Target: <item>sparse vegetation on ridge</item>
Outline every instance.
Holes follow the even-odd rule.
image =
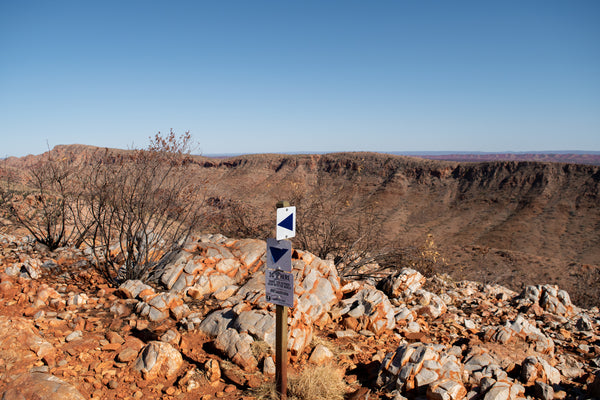
[[[19,186],[10,179],[5,179],[2,192],[2,208],[6,217],[14,223],[25,228],[36,240],[52,250],[67,245],[78,247],[84,244],[94,257],[96,265],[110,283],[130,279],[152,280],[152,271],[166,255],[183,244],[202,219],[203,183],[186,171],[193,144],[190,133],[178,136],[172,131],[167,135],[156,134],[147,148],[123,152],[99,149],[86,155],[85,159],[75,162],[71,156],[58,154],[53,151],[44,154],[39,162],[27,168],[24,185]]]
[[[74,220],[70,208],[70,204],[77,191],[73,186],[73,180],[75,169],[72,162],[67,155],[61,156],[49,150],[34,164],[26,168],[23,183],[17,181],[15,176],[9,173],[3,177],[2,184],[0,205],[5,218],[18,226],[25,228],[38,242],[46,246],[51,250],[71,244],[77,245],[81,242],[81,238],[74,226]]]
[[[146,149],[139,150],[117,157],[107,150],[93,155],[81,181],[83,195],[79,200],[77,211],[79,225],[85,228],[85,242],[92,251],[97,263],[109,280],[140,279],[145,281],[151,279],[153,270],[164,256],[181,246],[200,222],[202,215],[201,208],[203,200],[201,186],[185,171],[192,144],[189,132],[179,137],[172,132],[166,137],[157,134]],[[92,221],[92,227],[88,229],[88,221]]]

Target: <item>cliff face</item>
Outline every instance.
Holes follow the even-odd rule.
[[[570,164],[504,161],[473,163],[457,163],[369,153],[341,153],[324,155],[256,155],[239,157],[211,163],[210,168],[201,167],[201,173],[210,176],[215,193],[224,198],[241,200],[269,211],[277,200],[287,198],[295,191],[309,194],[318,192],[317,187],[337,188],[358,197],[365,197],[387,216],[382,231],[391,237],[397,236],[409,243],[422,243],[428,233],[432,234],[447,262],[446,271],[458,279],[468,279],[503,284],[517,291],[527,284],[548,283],[557,284],[569,291],[576,302],[585,305],[597,304],[600,285],[600,176],[600,166]]]
[[[257,155],[225,160],[212,165],[210,175],[214,175],[224,196],[243,195],[247,200],[266,207],[277,197],[284,198],[294,188],[309,192],[314,191],[317,184],[344,186],[364,195],[369,195],[388,216],[388,232],[394,234],[402,231],[415,238],[430,231],[441,243],[449,245],[479,245],[592,264],[600,264],[600,167],[585,165],[529,162],[454,163],[368,153],[342,153],[326,155]],[[251,199],[244,193],[252,193]]]

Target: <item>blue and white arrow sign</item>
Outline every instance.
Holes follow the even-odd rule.
[[[279,240],[288,239],[294,237],[296,232],[296,206],[286,207],[278,208],[277,211],[276,235],[276,239]]]
[[[287,240],[278,240],[271,238],[267,238],[267,256],[266,265],[267,269],[287,271],[287,272],[291,272],[292,268],[292,253],[291,242]]]

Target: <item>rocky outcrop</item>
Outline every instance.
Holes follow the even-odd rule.
[[[213,293],[220,288],[238,282],[246,277],[251,273],[255,273],[264,262],[263,257],[267,249],[263,241],[251,239],[235,240],[229,239],[221,235],[205,235],[189,242],[180,253],[172,255],[172,259],[163,271],[160,280],[171,293],[184,292],[191,297],[198,298],[204,295]]]
[[[380,280],[377,286],[381,290],[390,298],[410,298],[418,290],[422,288],[426,281],[426,279],[422,274],[415,270],[410,268],[403,268],[403,269],[395,273],[389,275]]]
[[[395,311],[387,296],[382,292],[370,286],[366,285],[363,289],[359,290],[355,295],[348,299],[343,300],[338,308],[331,313],[337,318],[347,316],[357,319],[365,319],[364,328],[375,334],[379,334],[385,330],[392,330],[395,326]]]
[[[498,342],[504,344],[516,338],[519,338],[527,343],[531,343],[537,352],[544,354],[553,354],[554,350],[554,344],[553,340],[547,337],[542,331],[529,321],[526,318],[523,314],[519,314],[513,322],[507,321],[503,326],[487,327],[485,330],[485,339]]]
[[[0,274],[0,312],[0,330],[0,375],[0,395],[22,398],[20,383],[36,381],[31,387],[46,385],[67,398],[80,394],[85,398],[166,398],[209,388],[216,398],[259,385],[274,374],[275,307],[265,300],[263,262],[264,241],[235,241],[217,234],[198,238],[171,259],[177,265],[185,263],[174,283],[184,274],[194,277],[188,287],[168,289],[168,278],[154,286],[138,281],[126,281],[116,290],[103,283],[78,260],[78,253],[64,250],[52,261],[40,257],[41,265],[57,265],[47,270],[43,266],[39,277]],[[500,286],[447,280],[440,277],[426,279],[416,270],[403,269],[383,279],[376,287],[364,281],[340,281],[333,263],[297,250],[292,256],[295,285],[294,307],[288,309],[289,349],[294,369],[332,363],[345,371],[347,383],[370,385],[357,375],[373,373],[381,398],[423,397],[448,400],[474,399],[565,398],[569,391],[597,393],[596,369],[600,366],[599,310],[574,308],[559,288],[540,286],[518,294]],[[229,285],[199,288],[201,280],[189,265],[193,265],[215,276],[228,276]],[[167,263],[164,270],[167,275],[176,271]],[[6,268],[15,264],[13,260],[2,263]],[[207,290],[201,297],[194,290]],[[29,259],[39,258],[34,251]]]
[[[546,312],[561,316],[570,316],[577,312],[577,308],[572,303],[569,295],[565,290],[561,290],[555,285],[532,285],[526,287],[515,300],[517,306],[532,310],[537,313],[542,312]]]
[[[402,344],[395,352],[388,353],[382,363],[378,374],[377,383],[380,387],[390,390],[398,390],[402,392],[411,391],[415,389],[432,387],[431,391],[439,394],[443,399],[446,395],[453,399],[462,399],[467,392],[462,383],[464,378],[464,368],[453,354],[448,353],[444,345],[429,345],[421,343]]]
[[[294,307],[289,310],[288,333],[288,349],[294,354],[300,354],[311,341],[314,326],[323,326],[329,322],[331,318],[329,312],[334,304],[341,298],[341,285],[335,268],[331,262],[322,260],[309,253],[295,250],[293,259],[294,289]],[[273,305],[266,302],[264,287],[265,282],[264,271],[260,270],[256,273],[231,296],[222,302],[223,309],[214,311],[198,324],[194,324],[194,315],[190,315],[182,322],[190,329],[197,327],[214,338],[228,329],[234,329],[240,333],[248,333],[253,339],[266,342],[274,349],[274,326]],[[266,251],[266,244],[262,241],[262,245]]]

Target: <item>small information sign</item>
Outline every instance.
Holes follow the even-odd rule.
[[[287,307],[293,307],[294,285],[293,273],[285,272],[286,271],[266,269],[265,272],[266,296],[266,300],[271,303],[274,304]]]
[[[278,240],[271,238],[267,238],[267,252],[266,267],[269,269],[277,269],[291,272],[292,268],[292,246],[290,241],[286,240]]]

